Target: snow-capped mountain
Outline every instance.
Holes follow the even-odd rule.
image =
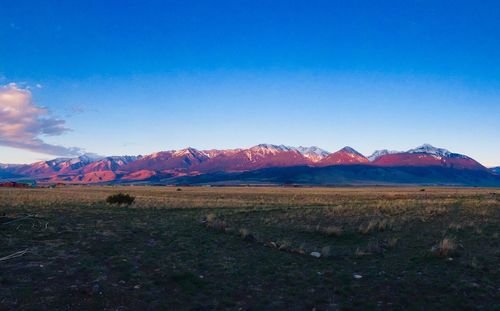
[[[237,151],[232,153],[214,157],[207,161],[192,168],[198,172],[234,172],[245,171],[270,167],[279,167],[303,165],[310,165],[311,161],[294,148],[282,145],[264,144],[260,144],[250,148]]]
[[[108,157],[105,157],[90,163],[81,170],[86,173],[100,171],[116,171],[120,169],[120,168],[141,158],[140,156],[112,156]]]
[[[249,148],[220,150],[198,150],[194,148],[188,148],[177,150],[162,151],[143,156],[116,156],[106,157],[93,154],[87,154],[73,158],[59,158],[48,161],[42,161],[27,165],[16,165],[0,164],[0,179],[13,178],[30,178],[50,182],[85,183],[146,181],[216,173],[219,174],[245,172],[270,168],[307,167],[313,168],[318,167],[343,166],[342,170],[365,170],[367,166],[374,167],[439,167],[447,169],[483,171],[489,174],[499,174],[500,168],[488,169],[469,157],[427,144],[402,152],[383,150],[377,150],[367,158],[349,146],[332,153],[317,147],[294,147],[282,145],[266,144],[260,144]]]
[[[250,148],[245,151],[249,156],[250,157],[261,156],[270,155],[274,155],[283,152],[296,151],[291,148],[284,145],[262,144],[258,145]]]
[[[67,172],[81,168],[96,161],[103,159],[104,157],[94,154],[88,153],[75,158],[59,158],[46,162],[51,167],[56,171],[61,172]]]
[[[208,155],[194,148],[189,147],[189,148],[178,150],[163,151],[144,156],[139,159],[124,166],[123,169],[130,172],[142,170],[153,171],[160,171],[183,170],[189,169],[193,165],[199,164],[209,159]]]
[[[461,154],[453,153],[443,148],[436,148],[429,144],[424,144],[424,145],[417,147],[418,148],[408,150],[407,153],[413,153],[428,154],[433,155],[437,157],[448,158],[469,158],[466,156]]]
[[[389,154],[400,153],[399,151],[390,150],[385,149],[379,150],[374,151],[371,155],[366,158],[371,162],[377,159],[382,156]]]
[[[209,158],[214,158],[218,156],[229,156],[241,151],[243,149],[221,149],[223,150],[215,149],[211,149],[209,150],[203,150],[202,152],[206,154]]]
[[[327,151],[315,146],[307,147],[300,146],[298,147],[290,147],[288,148],[292,148],[300,153],[307,158],[314,162],[318,162],[329,155],[330,153]]]
[[[384,155],[377,158],[372,162],[374,165],[383,166],[440,166],[461,169],[472,169],[485,170],[486,168],[476,161],[471,158],[461,154],[453,153],[445,149],[431,146],[433,145],[425,144],[414,149],[411,149],[406,152],[397,153]]]
[[[101,159],[105,157],[101,156],[91,153],[87,153],[80,156],[73,158],[57,158],[52,160],[46,161],[49,165],[53,166],[57,166],[66,163],[70,165],[73,164],[82,163],[87,164]]]

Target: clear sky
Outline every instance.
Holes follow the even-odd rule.
[[[500,1],[331,1],[186,1],[103,1],[99,0],[73,1],[0,1],[0,163],[29,162],[87,151],[104,155],[142,154],[190,146],[201,149],[247,147],[260,143],[317,146],[333,152],[348,144],[367,156],[376,149],[406,150],[427,143],[468,155],[489,166],[500,165]]]

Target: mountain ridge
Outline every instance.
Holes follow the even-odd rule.
[[[368,157],[348,146],[331,153],[318,147],[297,147],[269,144],[260,144],[249,148],[200,150],[190,147],[178,150],[161,151],[142,156],[103,156],[88,154],[73,158],[59,158],[22,165],[10,165],[0,164],[0,180],[23,178],[33,179],[40,182],[87,183],[121,183],[157,181],[167,179],[186,179],[200,175],[241,173],[276,168],[303,167],[320,168],[336,166],[348,167],[342,171],[346,175],[351,165],[351,171],[358,170],[354,166],[362,166],[367,173],[374,171],[369,167],[380,168],[397,168],[406,167],[421,168],[422,174],[429,171],[428,167],[438,167],[466,171],[480,171],[497,176],[497,169],[488,169],[470,157],[426,144],[404,152],[400,151],[378,150]],[[315,174],[320,171],[311,170]],[[382,173],[387,171],[377,170]]]

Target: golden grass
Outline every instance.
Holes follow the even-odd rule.
[[[377,220],[373,219],[375,220],[370,220],[368,223],[360,225],[358,231],[363,234],[368,234],[374,231],[383,231],[387,230],[392,229],[393,225],[393,222],[387,219],[381,219]]]
[[[451,207],[458,202],[477,212],[478,215],[486,215],[491,211],[488,207],[495,206],[498,202],[499,195],[494,195],[489,199],[479,203],[474,196],[491,194],[492,190],[487,188],[430,188],[421,193],[418,188],[407,187],[395,188],[388,187],[344,188],[291,188],[269,187],[183,187],[181,192],[174,187],[132,186],[64,186],[53,189],[22,189],[0,188],[0,204],[13,207],[26,205],[40,207],[86,205],[90,206],[103,204],[108,195],[121,192],[126,193],[136,197],[136,208],[208,208],[231,207],[286,206],[294,207],[299,206],[330,206],[336,208],[330,210],[331,215],[340,214],[354,206],[358,206],[367,202],[371,203],[370,210],[379,215],[398,215],[404,213],[409,207],[418,205],[427,206],[426,213],[431,214],[445,213],[447,207]],[[439,199],[440,205],[435,207],[436,199]],[[498,189],[492,193],[500,193]]]

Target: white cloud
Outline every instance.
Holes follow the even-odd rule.
[[[36,106],[33,102],[31,92],[27,89],[20,88],[14,82],[4,86],[0,86],[0,145],[23,149],[41,153],[64,156],[71,156],[80,154],[82,150],[78,148],[69,148],[62,146],[45,143],[39,136],[51,136],[60,135],[70,130],[64,126],[66,121],[50,117],[46,109]]]

